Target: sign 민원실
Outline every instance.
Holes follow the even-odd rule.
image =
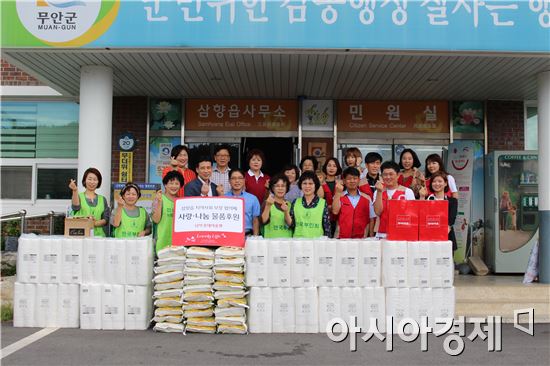
[[[548,0],[507,0],[489,1],[467,0],[267,0],[95,0],[1,0],[1,48],[36,47],[141,48],[226,48],[375,49],[461,51],[550,52],[550,6]]]
[[[433,133],[449,133],[449,126],[448,103],[441,101],[424,101],[420,102],[414,101],[338,101],[338,132],[410,132]]]
[[[172,242],[173,246],[190,246],[194,245],[213,246],[229,246],[244,247],[245,240],[244,229],[245,222],[244,217],[244,199],[240,198],[226,197],[190,197],[175,200],[173,233]]]

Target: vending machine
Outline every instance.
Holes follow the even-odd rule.
[[[534,244],[538,239],[538,156],[536,151],[496,151],[486,155],[485,176],[485,240],[487,264],[494,273],[524,273],[527,267],[530,252]]]

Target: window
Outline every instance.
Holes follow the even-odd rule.
[[[45,199],[71,199],[71,193],[68,187],[69,178],[76,178],[77,173],[78,141],[78,121],[79,107],[77,103],[70,101],[26,101],[2,100],[1,105],[0,154],[2,159],[1,172],[1,200],[22,200],[33,201]]]
[[[77,159],[3,159],[0,169],[1,177],[1,195],[0,199],[13,200],[30,200],[32,201],[46,199],[71,199],[71,192],[68,185],[70,179],[77,179]]]
[[[79,109],[78,104],[71,102],[35,102],[3,101],[1,107],[1,158],[78,158],[78,117]]]
[[[0,166],[1,178],[1,199],[32,199],[32,166]]]
[[[68,183],[71,178],[76,180],[78,183],[77,176],[77,169],[67,169],[37,168],[37,199],[70,199],[72,195],[71,191],[68,188]]]
[[[527,102],[525,108],[525,122],[524,126],[525,150],[538,150],[538,112],[537,108],[534,103]]]

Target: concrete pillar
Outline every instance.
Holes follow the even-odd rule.
[[[538,164],[539,170],[538,174],[539,214],[539,280],[543,283],[550,283],[550,168],[550,85],[550,71],[545,71],[538,75],[538,144],[539,153]]]
[[[111,169],[111,150],[113,83],[113,72],[111,68],[103,66],[84,66],[81,68],[80,89],[79,136],[78,159],[78,174],[79,190],[81,190],[81,182],[84,171],[90,167],[98,168],[102,176],[102,185],[96,192],[105,196],[108,202],[110,201]]]

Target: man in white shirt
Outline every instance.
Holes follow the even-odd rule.
[[[211,181],[218,186],[223,186],[226,194],[231,190],[229,178],[229,173],[231,170],[229,167],[229,163],[231,159],[229,147],[224,145],[219,145],[214,152],[214,158],[216,165],[213,170],[212,173]]]
[[[376,237],[381,238],[385,238],[387,233],[387,228],[389,220],[388,211],[387,209],[389,200],[401,199],[402,195],[407,200],[415,200],[414,192],[411,189],[398,185],[398,174],[400,169],[398,164],[392,161],[386,161],[381,166],[381,179],[378,180],[375,185],[374,200],[374,210],[379,219],[379,226],[377,232]]]

